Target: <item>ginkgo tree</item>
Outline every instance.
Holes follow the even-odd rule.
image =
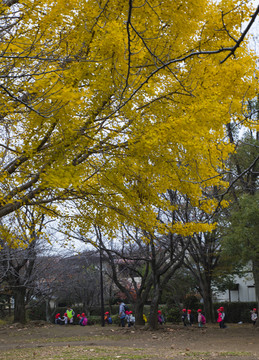
[[[0,144],[1,160],[0,217],[4,217],[25,205],[41,205],[42,211],[55,214],[59,209],[58,205],[68,200],[83,199],[85,210],[89,214],[105,210],[105,216],[99,218],[100,226],[104,221],[108,226],[124,217],[135,223],[139,222],[149,230],[161,226],[156,218],[156,208],[169,206],[160,195],[170,187],[188,195],[194,205],[208,211],[212,211],[216,203],[211,199],[203,198],[203,187],[224,185],[219,174],[224,167],[224,161],[233,148],[224,138],[225,134],[224,124],[242,115],[243,106],[247,98],[253,98],[257,90],[255,71],[255,55],[249,50],[246,36],[257,16],[259,9],[254,9],[250,3],[236,0],[225,0],[214,2],[206,0],[192,1],[128,0],[65,0],[24,0],[19,2],[10,0],[1,2],[0,77]],[[175,223],[170,230],[186,235],[200,229],[209,230],[210,225],[190,223],[184,225]],[[248,20],[245,30],[241,34],[240,25]],[[249,123],[249,127],[256,128],[257,123]]]

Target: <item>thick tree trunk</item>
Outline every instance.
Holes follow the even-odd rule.
[[[204,279],[202,289],[201,287],[202,292],[202,296],[204,301],[204,310],[207,323],[208,322],[214,322],[215,320],[215,315],[213,311],[212,293],[211,288],[211,284],[210,279]]]
[[[15,324],[17,322],[24,324],[26,323],[26,319],[25,302],[26,288],[21,286],[21,287],[16,288],[14,291],[14,320]]]
[[[161,290],[158,283],[154,286],[154,287],[152,299],[150,306],[150,311],[148,324],[151,329],[157,329],[158,327],[158,306],[161,296]]]
[[[203,297],[204,303],[204,308],[206,320],[208,322],[214,322],[215,320],[215,316],[213,310],[212,296],[211,289],[207,289],[206,287]]]
[[[144,318],[143,320],[143,315],[144,303],[142,301],[138,300],[137,301],[134,305],[135,313],[135,324],[138,325],[144,325],[145,323]]]

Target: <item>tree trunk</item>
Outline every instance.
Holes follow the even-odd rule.
[[[215,315],[213,311],[213,307],[212,296],[211,288],[209,284],[208,285],[207,283],[205,287],[204,285],[203,292],[204,308],[206,320],[208,322],[214,322],[215,320]]]
[[[24,324],[26,323],[26,319],[25,302],[26,288],[21,286],[21,287],[16,288],[14,291],[14,304],[15,302],[14,309],[14,320],[15,324],[17,322]]]
[[[255,254],[257,255],[255,259],[253,261],[253,265],[252,263],[253,269],[253,274],[255,285],[256,300],[257,304],[257,309],[259,309],[259,253]],[[257,320],[256,325],[258,328],[259,326],[259,320]]]
[[[46,320],[47,322],[51,322],[50,310],[49,301],[47,298],[45,301],[45,314]]]
[[[157,283],[154,287],[152,299],[150,306],[150,310],[149,319],[148,323],[150,328],[155,330],[156,329],[158,328],[158,306],[161,296],[161,290],[159,284]]]
[[[143,318],[143,314],[144,304],[141,300],[137,299],[136,303],[134,304],[135,316],[135,324],[138,325],[144,325],[145,323],[144,319]]]

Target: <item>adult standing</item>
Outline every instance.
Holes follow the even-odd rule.
[[[123,327],[125,327],[125,315],[126,317],[125,310],[125,305],[123,301],[121,300],[118,301],[119,307],[119,311],[120,325]]]
[[[73,318],[75,314],[74,310],[69,306],[68,307],[66,311],[67,316],[68,324],[73,324]]]

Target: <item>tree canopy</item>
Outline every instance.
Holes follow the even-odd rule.
[[[234,147],[225,140],[225,124],[241,117],[246,99],[255,97],[257,89],[255,73],[255,55],[249,51],[245,35],[258,13],[248,2],[225,0],[214,3],[206,0],[173,2],[133,0],[126,2],[118,0],[78,0],[54,1],[25,0],[20,2],[6,1],[0,5],[1,22],[0,59],[0,137],[0,155],[1,159],[0,178],[0,218],[4,217],[25,205],[40,205],[43,212],[58,211],[57,205],[67,200],[82,199],[86,218],[92,221],[91,214],[101,213],[99,223],[113,224],[125,217],[134,223],[141,222],[149,230],[163,225],[157,220],[157,208],[171,205],[160,195],[169,188],[187,195],[195,205],[207,211],[213,210],[216,202],[203,196],[204,187],[224,184],[219,172],[225,167],[224,161]],[[187,235],[200,229],[209,230],[212,226],[191,222],[185,225],[174,223],[171,230]],[[250,20],[244,33],[240,33],[240,23]],[[256,122],[248,122],[249,128],[256,128]]]

